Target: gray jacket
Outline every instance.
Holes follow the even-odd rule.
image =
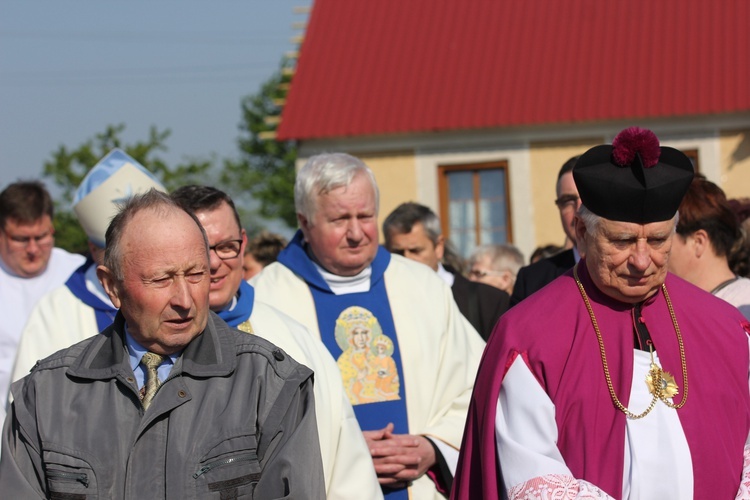
[[[113,325],[100,334],[59,352],[37,364],[29,375],[12,386],[14,400],[3,431],[0,465],[0,490],[3,498],[140,499],[324,498],[324,481],[315,418],[311,370],[289,358],[283,351],[261,338],[236,331],[211,313],[206,329],[186,347],[145,413],[142,407],[124,343],[124,320],[119,313]]]

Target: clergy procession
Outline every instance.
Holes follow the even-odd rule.
[[[299,228],[289,237],[261,235],[277,248],[260,258],[247,247],[254,228],[244,228],[235,199],[213,186],[188,184],[169,192],[154,174],[119,148],[108,153],[88,172],[75,193],[72,208],[89,241],[85,257],[55,247],[52,200],[42,182],[18,181],[0,192],[0,290],[4,321],[0,327],[0,416],[4,416],[0,452],[0,497],[70,499],[302,498],[307,499],[750,499],[750,254],[739,214],[720,187],[700,174],[684,151],[662,145],[653,131],[632,125],[610,141],[579,152],[560,167],[553,193],[566,241],[548,256],[529,263],[515,245],[482,244],[468,250],[454,246],[436,207],[405,200],[390,213],[380,213],[382,186],[364,160],[343,152],[312,154],[296,170],[293,202]]]

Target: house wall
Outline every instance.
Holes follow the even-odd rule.
[[[362,153],[355,155],[370,167],[374,174],[378,185],[380,195],[379,228],[384,219],[401,203],[408,201],[417,201],[417,179],[414,152],[402,151],[385,154],[379,153]],[[381,233],[381,242],[383,238]]]
[[[523,143],[504,143],[491,146],[486,145],[470,147],[465,145],[461,147],[425,146],[417,150],[417,170],[420,181],[418,194],[420,202],[432,208],[436,213],[440,214],[440,208],[438,186],[438,170],[440,166],[505,161],[508,165],[508,178],[511,225],[510,241],[524,253],[533,240],[533,225],[529,223],[534,204],[529,190],[528,146]]]
[[[512,241],[527,257],[533,251],[535,243],[533,213],[535,204],[530,189],[528,144],[514,139],[499,142],[497,135],[485,136],[481,134],[474,133],[457,135],[441,141],[439,135],[434,135],[415,141],[409,138],[392,140],[382,143],[367,140],[309,141],[303,145],[299,154],[298,167],[311,155],[323,151],[345,151],[365,161],[375,174],[381,192],[380,223],[400,202],[413,201],[426,205],[440,215],[438,184],[438,167],[443,165],[508,161],[508,179],[510,191]],[[396,153],[372,152],[377,149],[399,151]],[[413,146],[412,152],[405,148],[406,144]]]
[[[512,234],[512,241],[528,258],[536,247],[548,244],[564,244],[564,237],[554,200],[557,174],[564,161],[598,144],[609,143],[619,131],[633,123],[613,122],[605,124],[560,127],[551,129],[459,131],[411,135],[336,139],[303,142],[300,149],[300,163],[309,155],[322,151],[345,151],[361,158],[374,170],[381,192],[381,220],[401,202],[414,201],[427,205],[439,214],[438,167],[442,165],[508,161]],[[741,115],[735,117],[687,119],[638,124],[653,129],[663,145],[686,150],[697,150],[701,173],[724,189],[729,197],[750,197],[750,116]]]
[[[549,142],[535,142],[530,145],[531,195],[535,205],[533,222],[536,246],[541,246],[549,244],[564,245],[566,237],[561,225],[559,212],[555,204],[557,177],[560,169],[565,162],[572,157],[581,154],[591,147],[603,142],[603,137],[593,139]]]
[[[735,130],[722,132],[719,139],[720,159],[720,184],[726,193],[728,198],[739,198],[750,197],[750,128],[742,130]]]
[[[325,151],[345,152],[357,157],[367,164],[373,172],[379,189],[379,209],[378,226],[380,227],[384,218],[401,203],[409,201],[425,203],[418,198],[418,182],[415,156],[413,151],[403,150],[390,153],[356,151],[352,151],[340,145],[333,147],[328,146],[318,150],[301,150],[296,163],[297,171],[301,168],[310,156]],[[379,241],[383,242],[383,237],[381,233]]]

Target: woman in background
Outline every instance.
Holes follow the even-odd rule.
[[[287,244],[287,240],[283,236],[265,231],[261,231],[257,236],[248,240],[243,258],[243,275],[246,282],[259,273],[266,266],[277,260],[278,255]]]
[[[669,260],[669,270],[680,277],[730,303],[739,309],[746,318],[750,319],[750,279],[736,275],[729,264],[744,248],[744,238],[738,217],[728,202],[724,192],[715,184],[698,174],[694,179],[679,208],[679,218]]]

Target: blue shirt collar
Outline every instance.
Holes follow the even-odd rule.
[[[138,387],[141,388],[145,384],[146,370],[144,366],[140,364],[140,360],[148,350],[139,344],[131,335],[126,324],[125,327],[125,339],[131,367],[135,376]],[[173,366],[179,357],[182,351],[167,357],[157,369],[157,373],[159,380],[163,382],[168,376]]]

